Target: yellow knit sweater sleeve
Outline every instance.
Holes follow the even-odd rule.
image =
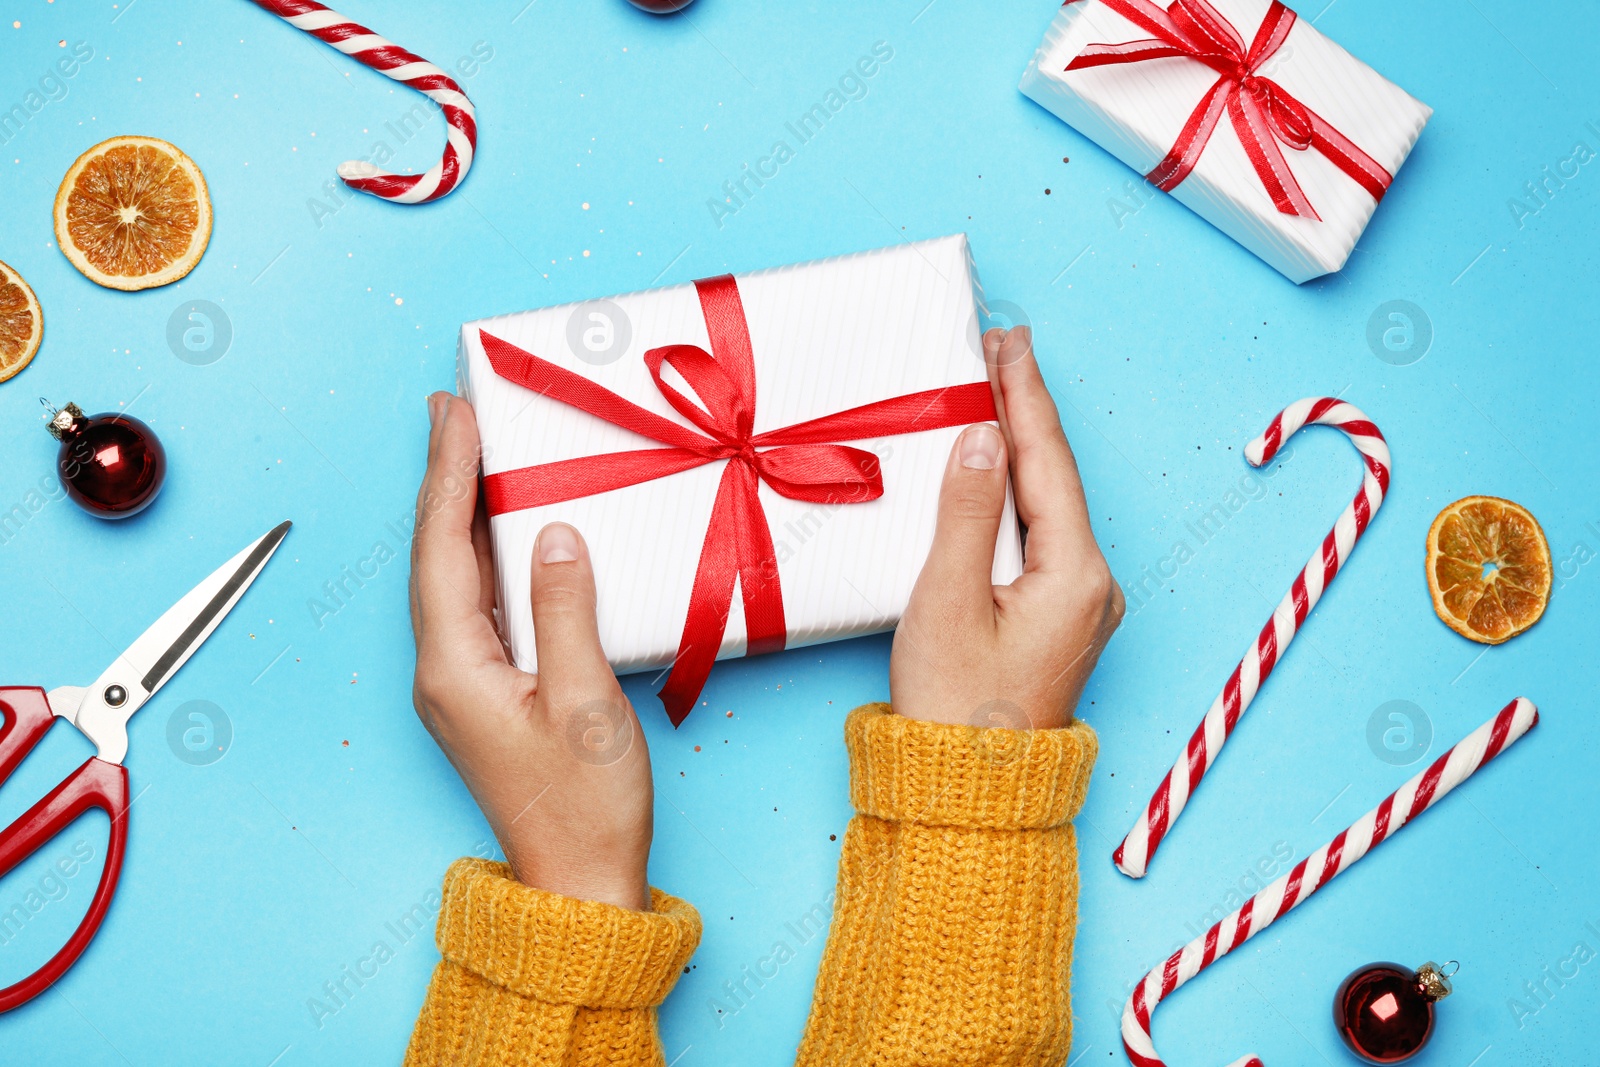
[[[442,957],[430,985],[404,1061],[410,1067],[648,1067],[665,1063],[656,1028],[656,1010],[679,977],[699,941],[702,928],[698,914],[688,903],[652,888],[652,912],[642,912],[575,899],[524,886],[511,878],[508,865],[464,858],[453,864],[446,875],[436,937]]]
[[[1082,805],[1097,747],[1095,734],[1080,722],[1059,730],[1018,731],[937,725],[901,718],[883,704],[852,711],[846,725],[855,816],[846,830],[831,927],[800,1052],[798,1067],[1060,1067],[1070,1047],[1069,977],[1078,887],[1073,819]],[[649,913],[563,897],[516,883],[504,864],[464,858],[447,872],[437,934],[441,955],[406,1055],[409,1067],[661,1067],[665,1058],[656,1032],[656,1011],[700,941],[700,918],[689,904],[654,889]]]
[[[845,727],[856,813],[845,834],[832,921],[797,1067],[1056,1067],[1065,1062],[1072,1041],[1069,984],[1078,891],[1076,842],[1070,821],[1082,807],[1097,749],[1095,733],[1081,721],[1057,730],[1017,731],[931,724],[900,717],[883,704],[852,711]]]

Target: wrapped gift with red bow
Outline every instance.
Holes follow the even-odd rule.
[[[1153,0],[1066,0],[1020,83],[1022,92],[1082,132],[1298,284],[1341,268],[1431,114],[1432,110],[1327,38],[1277,0],[1173,0],[1164,7]]]
[[[618,674],[658,670],[667,714],[678,725],[694,707],[715,660],[886,631],[897,623],[931,544],[942,474],[955,439],[966,425],[996,419],[980,338],[979,293],[963,235],[821,261],[485,319],[462,326],[458,381],[478,418],[502,631],[519,668],[537,670],[529,581],[535,535],[550,521],[570,522],[588,542],[596,578],[601,643]],[[992,571],[997,584],[1021,574],[1020,536],[1009,498]]]

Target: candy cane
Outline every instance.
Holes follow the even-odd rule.
[[[1358,408],[1333,398],[1305,398],[1290,405],[1274,418],[1265,432],[1247,445],[1244,456],[1256,468],[1271,461],[1285,440],[1307,423],[1335,426],[1345,433],[1363,456],[1365,470],[1361,488],[1279,604],[1189,740],[1183,754],[1166,775],[1132,829],[1112,856],[1119,869],[1130,877],[1141,878],[1158,847],[1255,696],[1377,512],[1390,483],[1390,453],[1382,433]]]
[[[393,202],[410,204],[429,201],[445,196],[464,179],[473,161],[477,135],[474,107],[455,80],[434,65],[313,0],[253,0],[259,6],[384,75],[423,93],[441,107],[447,123],[447,145],[440,161],[420,176],[389,173],[363,161],[344,162],[337,171],[349,187]]]
[[[1150,971],[1131,995],[1122,1015],[1123,1044],[1134,1067],[1166,1067],[1153,1046],[1150,1031],[1151,1014],[1160,1001],[1201,971],[1273,923],[1435,803],[1539,723],[1537,707],[1520,696],[1373,809],[1232,913]],[[1259,1058],[1251,1054],[1233,1062],[1229,1067],[1264,1067]]]

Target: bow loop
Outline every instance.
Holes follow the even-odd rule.
[[[1304,152],[1312,146],[1314,130],[1309,110],[1299,101],[1270,79],[1256,77],[1247,80],[1246,86],[1266,113],[1277,139],[1291,149]]]
[[[676,344],[650,349],[643,356],[658,390],[671,406],[703,432],[726,445],[737,447],[750,440],[754,422],[753,398],[747,396],[716,358],[696,345]],[[700,403],[696,403],[666,380],[662,372],[662,365],[670,366],[693,391]]]
[[[815,503],[838,504],[862,503],[880,498],[884,490],[879,458],[871,452],[843,445],[796,445],[782,447],[757,453],[754,462],[760,478],[783,497]]]

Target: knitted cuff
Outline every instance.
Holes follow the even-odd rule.
[[[547,1003],[597,1008],[641,1008],[659,1005],[676,982],[701,937],[701,920],[692,905],[652,888],[652,912],[640,912],[608,904],[579,900],[523,885],[511,878],[509,865],[465,857],[453,863],[446,874],[436,939],[443,958],[511,992]]]
[[[1078,720],[1060,729],[1022,730],[933,723],[904,718],[882,703],[858,707],[848,716],[845,728],[851,766],[851,799],[858,813],[896,822],[1000,830],[1053,828],[1069,822],[1082,807],[1099,745],[1093,729]]]

